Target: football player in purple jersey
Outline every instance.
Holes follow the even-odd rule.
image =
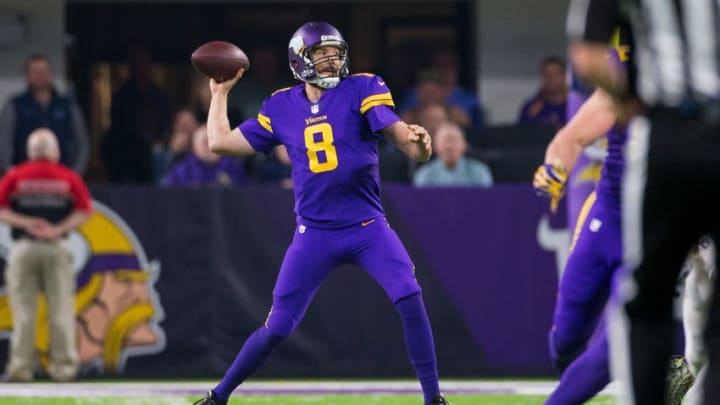
[[[570,254],[561,278],[549,342],[552,361],[558,371],[562,373],[559,385],[547,400],[547,405],[567,405],[584,403],[603,389],[610,381],[608,358],[608,342],[601,316],[611,290],[612,277],[622,263],[620,212],[620,188],[623,166],[622,149],[626,139],[625,130],[611,129],[617,120],[612,98],[599,88],[590,97],[565,127],[557,133],[547,150],[545,162],[536,172],[533,184],[537,192],[552,199],[550,204],[555,205],[564,192],[568,175],[584,148],[607,134],[608,152],[597,189],[590,194],[580,213],[573,236]],[[597,327],[601,324],[597,339],[591,342],[590,338]]]
[[[247,120],[235,129],[231,128],[227,116],[227,94],[243,74],[241,69],[233,80],[221,83],[211,82],[212,98],[207,121],[210,148],[214,153],[239,155],[269,151],[277,145],[285,145],[291,160],[297,225],[293,240],[286,253],[273,292],[273,303],[265,323],[248,338],[220,383],[196,404],[203,405],[224,405],[235,389],[264,363],[271,352],[296,328],[324,279],[338,264],[353,263],[360,265],[380,284],[394,304],[402,320],[408,352],[423,391],[425,404],[443,405],[448,403],[440,393],[433,337],[412,262],[399,238],[386,221],[380,198],[378,140],[381,134],[411,158],[420,161],[427,161],[432,153],[430,137],[424,128],[401,121],[395,113],[393,98],[382,77],[371,74],[349,75],[348,45],[336,28],[324,22],[308,22],[293,34],[288,46],[290,69],[301,84],[276,91],[265,100],[256,118]]]
[[[612,291],[614,278],[623,263],[621,221],[621,189],[624,167],[623,149],[627,140],[627,129],[620,122],[626,121],[610,95],[601,89],[596,89],[562,130],[558,132],[546,150],[545,163],[537,169],[533,184],[538,193],[551,199],[552,210],[565,192],[569,173],[577,163],[583,149],[605,137],[607,150],[599,181],[595,189],[587,198],[579,214],[570,247],[571,251],[561,278],[549,339],[550,353],[553,364],[561,374],[560,383],[546,401],[545,405],[567,405],[584,403],[601,391],[610,381],[609,351],[607,329],[602,315]],[[619,64],[629,60],[627,38],[615,46],[609,56]],[[623,107],[623,114],[630,114],[639,107],[629,99]]]
[[[549,339],[550,354],[554,365],[561,374],[560,383],[547,400],[546,405],[564,405],[584,403],[603,389],[610,381],[607,334],[601,315],[611,292],[613,277],[622,264],[620,206],[622,175],[624,167],[623,148],[627,138],[626,129],[615,127],[618,116],[612,98],[601,89],[596,89],[582,105],[566,126],[559,131],[547,149],[544,164],[537,169],[533,184],[537,192],[551,199],[551,207],[553,211],[565,191],[569,172],[573,170],[584,148],[605,137],[607,144],[607,152],[597,187],[587,198],[579,214],[570,247],[570,254],[561,278]],[[617,45],[611,55],[619,63],[626,62],[628,47]],[[597,339],[590,339],[598,328]]]

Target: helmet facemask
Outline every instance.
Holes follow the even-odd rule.
[[[308,53],[311,60],[311,65],[315,71],[317,83],[310,82],[322,88],[332,88],[338,85],[340,80],[348,75],[348,63],[347,46],[342,42],[331,42],[321,43],[321,45],[308,49]],[[312,60],[312,55],[315,50],[322,47],[332,47],[337,49],[338,53],[318,57]],[[324,70],[321,73],[320,69]]]
[[[288,45],[289,66],[295,78],[320,88],[327,89],[336,87],[342,79],[349,75],[348,46],[341,33],[333,25],[320,21],[304,23],[293,35]],[[312,51],[324,47],[333,47],[339,49],[339,55],[326,56],[313,60]],[[326,73],[326,64],[335,58],[339,58],[340,64]],[[324,69],[320,74],[317,69],[318,65]]]

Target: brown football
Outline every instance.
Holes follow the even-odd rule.
[[[197,70],[202,73],[218,82],[221,82],[232,78],[240,68],[249,69],[249,60],[245,53],[238,47],[229,42],[223,41],[212,41],[204,44],[199,47],[192,53],[191,58],[192,63]]]

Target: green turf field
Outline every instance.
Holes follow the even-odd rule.
[[[234,405],[309,405],[421,405],[417,396],[403,395],[373,395],[361,396],[345,395],[341,396],[323,395],[296,396],[290,395],[275,395],[273,396],[249,396],[241,398],[234,398],[229,404]],[[65,398],[11,397],[6,398],[0,397],[0,405],[25,405],[29,404],[38,405],[175,405],[190,404],[199,398],[165,398],[157,397],[145,399],[139,398]],[[448,397],[452,405],[541,405],[546,396],[531,396],[509,395],[505,396],[485,395],[462,395],[458,396]],[[615,403],[608,397],[601,397],[587,403],[593,405],[610,405]]]

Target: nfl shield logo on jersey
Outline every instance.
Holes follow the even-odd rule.
[[[319,112],[319,105],[317,104],[313,104],[311,107],[311,113],[316,114]]]

